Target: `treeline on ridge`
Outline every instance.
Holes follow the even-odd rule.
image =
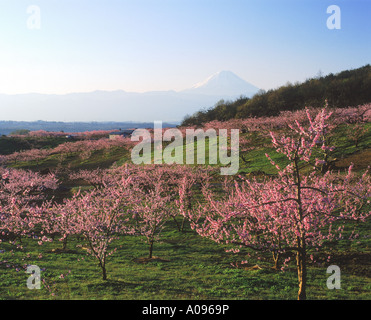
[[[251,98],[244,97],[242,96],[234,101],[227,101],[221,100],[214,106],[207,109],[203,109],[190,116],[186,116],[182,122],[182,126],[200,125],[213,120],[225,121],[235,118],[244,119],[242,118],[269,116],[274,116],[278,115],[280,111],[292,111],[302,109],[306,106],[315,107],[322,107],[327,99],[329,106],[336,108],[343,108],[351,106],[355,106],[371,102],[371,66],[369,64],[357,69],[343,71],[337,74],[330,74],[326,76],[319,76],[315,78],[309,79],[302,83],[297,83],[293,84],[289,83],[276,89],[272,89],[268,91],[261,90]]]

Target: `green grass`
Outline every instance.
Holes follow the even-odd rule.
[[[66,137],[46,137],[42,138],[23,136],[25,137],[0,136],[0,154],[5,155],[24,150],[27,150],[35,148],[40,149],[51,149],[57,147],[58,145],[69,141]]]
[[[12,168],[28,169],[40,171],[48,171],[51,169],[55,169],[59,167],[65,167],[71,170],[89,169],[102,168],[108,168],[114,163],[122,164],[130,159],[130,155],[127,149],[116,147],[106,150],[97,150],[93,152],[91,156],[87,159],[83,159],[80,157],[80,153],[73,153],[66,156],[65,158],[61,159],[59,154],[53,154],[49,156],[44,159],[36,161],[20,162],[14,163],[9,166],[14,167]]]
[[[0,264],[0,299],[7,299],[149,299],[201,299],[214,300],[231,299],[278,300],[296,299],[297,291],[297,277],[294,263],[290,264],[286,272],[273,270],[270,256],[263,256],[260,260],[253,256],[248,259],[247,268],[258,264],[262,269],[235,268],[230,264],[246,259],[247,249],[243,249],[237,254],[224,252],[224,247],[208,240],[201,238],[187,227],[186,232],[177,231],[174,221],[169,221],[162,237],[162,243],[155,243],[154,254],[157,259],[145,262],[139,258],[147,257],[148,251],[146,244],[137,237],[129,236],[117,241],[118,250],[107,262],[108,281],[102,280],[101,272],[96,260],[86,254],[85,250],[75,247],[81,240],[71,239],[68,245],[70,252],[52,252],[52,249],[60,248],[61,244],[57,241],[39,246],[35,240],[24,238],[22,251],[7,243],[2,243],[1,248],[6,251],[0,254],[0,260],[9,262]],[[324,256],[331,252],[336,260],[328,262],[319,259],[319,263],[309,265],[308,276],[308,299],[371,299],[371,274],[363,272],[369,269],[370,239],[362,238],[357,245],[353,246],[345,240],[338,246],[340,250],[325,249]],[[50,292],[43,284],[40,290],[27,289],[26,282],[29,275],[23,269],[17,272],[16,267],[25,264],[35,264],[43,270],[41,276],[50,287]],[[330,264],[337,264],[341,269],[341,290],[327,290],[326,282],[329,275],[325,272]],[[60,278],[60,274],[65,274],[72,271],[64,280]],[[363,231],[367,233],[370,226],[369,221]],[[6,267],[6,264],[14,266]]]

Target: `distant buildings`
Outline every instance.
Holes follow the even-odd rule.
[[[109,135],[109,139],[115,139],[119,136],[126,138],[127,137],[131,137],[131,136],[135,129],[124,129],[126,130],[121,130],[117,132],[111,132]]]

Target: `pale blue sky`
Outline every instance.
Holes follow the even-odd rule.
[[[302,81],[317,74],[320,69],[325,74],[360,67],[371,62],[371,0],[284,0],[98,0],[0,0],[0,93],[56,93],[85,92],[97,90],[122,90],[140,92],[156,90],[183,90],[221,70],[229,70],[258,87],[265,89],[275,88],[288,82]],[[341,30],[329,30],[325,24],[329,16],[326,12],[327,6],[337,4],[341,10]],[[37,30],[27,29],[28,5],[38,5],[41,13],[41,28]]]

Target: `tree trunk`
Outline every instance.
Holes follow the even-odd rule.
[[[273,252],[274,268],[276,270],[280,269],[279,268],[279,264],[280,254],[278,251],[277,253]]]
[[[184,216],[182,221],[181,228],[181,232],[185,231],[184,230],[186,218]]]
[[[296,154],[294,165],[295,169],[295,174],[294,179],[296,180],[297,190],[297,198],[299,219],[298,232],[301,235],[297,235],[297,267],[299,288],[298,293],[298,300],[306,300],[306,286],[307,280],[306,257],[306,245],[305,240],[306,238],[304,228],[300,228],[304,218],[302,206],[301,193],[301,180],[298,163],[299,159]]]
[[[102,276],[103,280],[107,280],[107,274],[105,266],[102,266]]]
[[[67,248],[67,244],[68,236],[67,236],[63,239],[63,243],[62,250],[66,250]]]
[[[102,270],[102,278],[103,280],[107,280],[106,262],[106,255],[104,254],[105,255],[101,258],[97,258],[99,259],[99,264]]]
[[[155,241],[151,241],[150,243],[149,252],[149,258],[152,259],[153,246],[154,242]]]
[[[297,263],[298,281],[299,285],[298,296],[298,300],[306,300],[306,291],[307,279],[306,258],[306,253],[305,242],[299,249],[298,247],[297,256]]]
[[[176,219],[176,217],[174,216],[172,216],[174,221],[176,224],[177,228],[179,232],[181,231],[181,227]]]

